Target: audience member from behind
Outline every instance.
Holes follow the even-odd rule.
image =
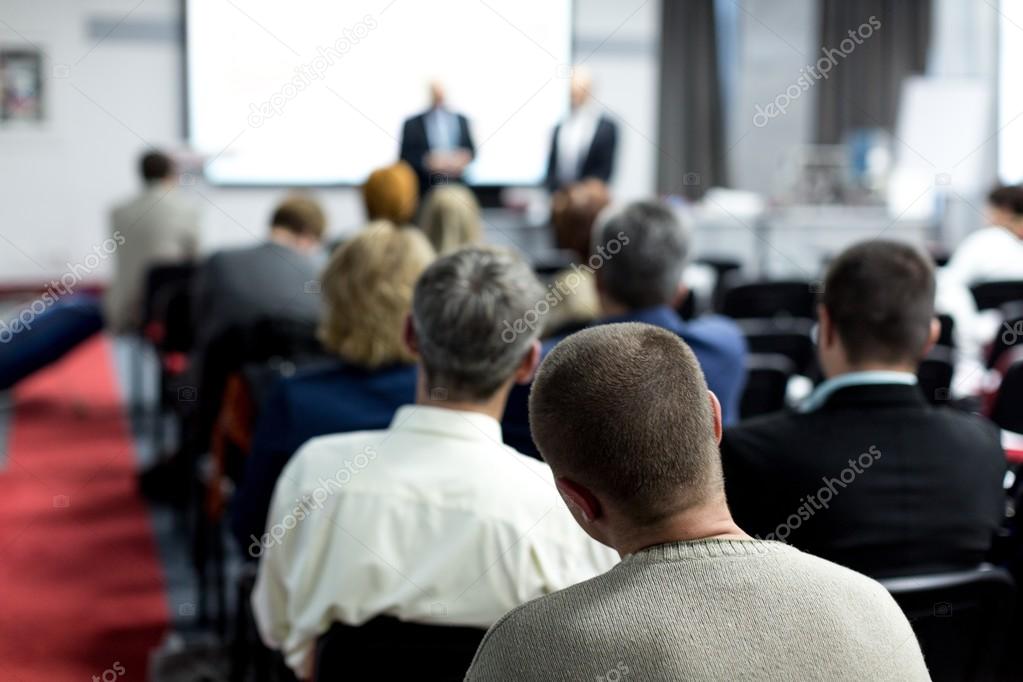
[[[600,213],[610,204],[611,198],[607,186],[598,179],[591,178],[558,190],[551,197],[551,221],[556,246],[562,251],[568,253],[576,264],[584,263],[591,257],[591,244],[594,226]],[[593,272],[589,268],[576,266],[557,273],[554,278],[555,282],[572,283],[563,300],[544,317],[545,333],[555,334],[567,328],[579,328],[599,316],[600,309]]]
[[[929,679],[918,644],[906,618],[885,588],[860,574],[779,543],[752,539],[733,521],[726,502],[717,447],[722,428],[719,402],[706,386],[697,357],[675,333],[649,325],[631,323],[599,326],[578,332],[561,343],[543,360],[530,397],[530,418],[538,446],[553,471],[560,494],[580,526],[593,538],[617,550],[623,561],[606,574],[516,608],[491,628],[479,649],[466,680],[547,680],[620,678],[640,680],[771,679]]]
[[[469,247],[435,261],[417,282],[406,336],[420,360],[415,404],[400,408],[388,429],[322,437],[308,442],[290,461],[278,481],[268,519],[269,529],[253,597],[254,613],[263,641],[282,652],[299,677],[309,677],[316,640],[335,620],[359,625],[381,614],[412,622],[488,627],[508,610],[535,597],[598,575],[617,562],[613,553],[585,536],[559,502],[550,468],[501,444],[500,418],[511,384],[530,380],[541,352],[534,332],[509,340],[502,337],[502,321],[523,318],[543,292],[528,266],[509,251]]]
[[[400,161],[389,166],[373,171],[362,187],[362,194],[368,221],[388,220],[399,227],[412,222],[419,205],[419,186],[415,173],[409,164]]]
[[[114,208],[111,215],[111,236],[119,245],[114,255],[114,272],[105,296],[104,304],[107,327],[114,333],[137,332],[140,328],[146,276],[152,265],[189,261],[197,257],[199,242],[199,218],[195,207],[181,196],[178,190],[178,176],[173,161],[163,152],[149,151],[141,158],[140,171],[145,187],[138,196]]]
[[[320,311],[317,258],[327,222],[320,206],[312,197],[296,194],[286,198],[274,211],[267,240],[255,246],[217,252],[208,258],[200,271],[197,284],[195,310],[197,345],[200,351],[221,332],[232,326],[254,322],[261,318],[280,318],[316,322]]]
[[[749,532],[784,542],[875,577],[920,574],[972,567],[985,560],[1004,512],[1002,481],[1006,466],[997,428],[981,418],[958,410],[932,407],[917,385],[916,368],[940,332],[934,313],[934,275],[930,260],[910,245],[877,239],[848,248],[829,266],[819,307],[818,355],[826,379],[799,409],[754,419],[727,430],[721,446],[729,498],[738,523]]]
[[[275,483],[294,452],[309,439],[326,434],[386,428],[399,406],[415,401],[416,373],[415,358],[404,342],[404,323],[410,311],[415,282],[434,257],[433,249],[417,228],[396,228],[392,223],[376,222],[337,249],[322,276],[322,294],[326,308],[320,328],[321,341],[338,359],[301,370],[277,384],[261,410],[242,482],[233,500],[233,529],[243,548],[248,548],[250,557],[257,558]]]
[[[439,255],[446,255],[464,246],[481,244],[483,240],[483,233],[479,203],[471,190],[461,184],[446,184],[435,187],[427,194],[419,221],[420,226]]]
[[[675,310],[687,293],[682,278],[689,252],[689,235],[676,214],[663,204],[651,200],[630,203],[604,220],[595,233],[593,252],[599,258],[599,267],[594,268],[603,322],[643,322],[667,329],[679,335],[692,349],[699,361],[710,387],[721,402],[725,424],[738,418],[738,406],[745,380],[746,345],[742,334],[734,323],[722,317],[708,316],[684,322]]]

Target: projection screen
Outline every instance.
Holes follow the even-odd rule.
[[[207,157],[206,176],[212,183],[246,185],[337,185],[361,183],[372,169],[396,160],[403,120],[428,108],[428,83],[435,78],[444,84],[451,109],[468,116],[478,155],[467,171],[467,182],[482,185],[531,185],[542,180],[552,127],[567,110],[572,8],[569,0],[272,0],[186,0],[186,70],[188,138],[194,150]]]

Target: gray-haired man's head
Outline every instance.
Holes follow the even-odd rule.
[[[523,333],[509,337],[506,332],[508,325],[527,318],[544,296],[544,290],[527,264],[510,250],[474,247],[460,250],[438,259],[421,275],[414,292],[412,316],[418,350],[430,389],[443,388],[450,400],[489,400],[514,374],[539,336],[539,326],[523,327]]]
[[[672,303],[678,292],[689,249],[688,232],[671,209],[656,201],[639,201],[631,203],[609,215],[597,228],[594,241],[595,253],[610,242],[615,241],[628,245],[611,257],[605,257],[598,274],[602,292],[618,304],[633,310]]]

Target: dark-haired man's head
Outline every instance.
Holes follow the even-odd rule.
[[[544,290],[527,264],[512,251],[486,247],[467,247],[437,259],[418,279],[413,298],[412,311],[406,333],[409,345],[419,358],[421,368],[417,402],[480,411],[500,419],[511,385],[531,380],[539,358],[540,319],[537,308],[544,295]]]
[[[1002,185],[995,187],[987,196],[987,219],[990,224],[1006,228],[1023,237],[1023,187],[1016,185]]]
[[[320,245],[326,229],[326,217],[319,203],[312,198],[301,194],[294,194],[285,198],[276,208],[271,218],[271,237],[274,241],[303,252],[311,251]]]
[[[687,232],[673,211],[657,201],[639,201],[627,205],[612,214],[597,227],[594,237],[592,264],[596,258],[600,258],[600,267],[596,270],[598,287],[604,314],[611,315],[663,305],[673,305],[683,294],[682,276],[686,263],[689,245]]]
[[[935,284],[933,264],[929,258],[912,246],[894,241],[874,240],[850,247],[831,263],[826,276],[818,310],[820,322],[818,345],[822,368],[828,377],[852,371],[869,370],[890,370],[915,372],[920,361],[936,340],[940,327],[934,315]]]
[[[725,503],[718,445],[721,434],[720,406],[706,383],[695,354],[675,333],[638,322],[595,326],[572,335],[557,345],[542,362],[533,384],[529,404],[530,425],[535,442],[556,477],[558,488],[577,521],[591,536],[623,553],[666,542],[741,533],[731,520]]]
[[[176,172],[173,162],[169,156],[156,150],[152,150],[144,154],[141,159],[139,169],[144,182],[148,185],[154,184],[172,179]]]

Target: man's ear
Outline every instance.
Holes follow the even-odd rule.
[[[577,518],[581,518],[590,523],[603,517],[604,511],[600,502],[587,488],[567,478],[560,477],[556,479],[556,486],[563,500]]]
[[[539,340],[534,340],[528,351],[523,358],[515,373],[514,378],[515,382],[519,384],[527,384],[531,382],[541,360],[541,344]]]
[[[708,394],[711,406],[714,430],[716,443],[721,444],[723,429],[722,412],[719,400],[713,392],[708,390]]]
[[[826,307],[822,304],[818,304],[817,308],[818,318],[818,337],[817,342],[819,347],[824,348],[829,348],[835,343],[835,330]]]
[[[921,358],[925,357],[936,344],[941,335],[941,322],[935,317],[931,319],[928,338],[926,343],[920,354]]]
[[[684,283],[680,281],[671,303],[671,307],[677,311],[685,301],[689,293],[689,289]]]
[[[403,335],[405,344],[412,354],[417,356],[419,355],[418,342],[413,321],[412,315],[410,314],[406,316]]]

